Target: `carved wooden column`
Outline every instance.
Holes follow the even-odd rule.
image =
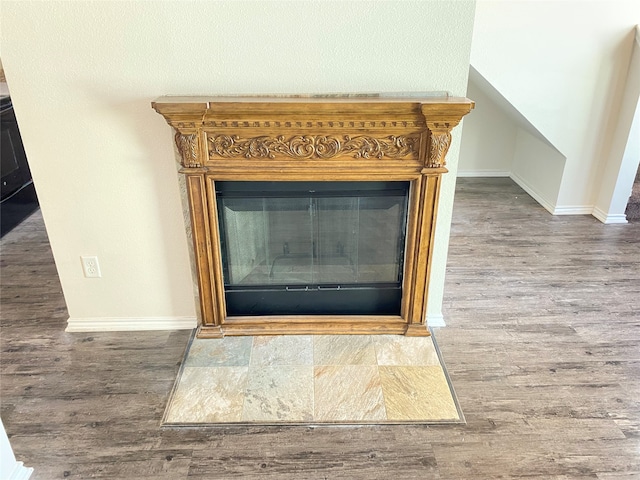
[[[286,98],[214,98],[165,97],[152,104],[175,130],[175,142],[186,183],[189,203],[201,315],[199,337],[218,337],[225,335],[328,333],[402,333],[415,336],[429,335],[425,320],[425,313],[441,178],[446,171],[445,157],[451,142],[451,131],[473,107],[473,101],[460,98],[388,98],[372,97]],[[401,304],[398,315],[316,315],[312,312],[298,316],[276,315],[252,317],[228,316],[226,308],[218,223],[215,181],[372,181],[376,180],[410,182]]]
[[[219,251],[215,246],[218,241],[217,217],[211,215],[211,199],[215,203],[215,197],[209,199],[206,174],[208,169],[203,168],[203,160],[206,156],[206,139],[202,130],[201,120],[206,108],[183,110],[166,119],[175,131],[174,140],[185,181],[190,218],[193,247],[195,275],[197,279],[200,323],[208,328],[210,337],[222,337],[220,325],[224,316],[223,303],[224,294],[221,279],[221,274],[217,269],[220,263]]]
[[[426,147],[423,153],[424,165],[421,178],[415,182],[417,202],[420,207],[415,216],[417,242],[420,246],[414,257],[412,284],[406,288],[413,288],[413,294],[414,302],[407,318],[409,324],[406,332],[406,336],[425,336],[429,335],[426,325],[425,316],[432,258],[442,173],[446,172],[446,155],[451,143],[451,130],[459,123],[461,119],[470,109],[464,105],[434,104],[421,104],[421,111],[424,116],[427,128],[426,137]]]

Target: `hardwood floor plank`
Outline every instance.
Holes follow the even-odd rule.
[[[389,472],[402,465],[402,478],[440,478],[437,471],[435,458],[428,444],[403,442],[403,449],[397,449],[398,438],[393,428],[372,426],[356,428],[326,427],[312,428],[284,428],[272,433],[269,428],[257,433],[253,432],[251,451],[240,451],[236,449],[235,436],[226,440],[215,452],[201,449],[194,452],[194,460],[188,478],[210,478],[211,472],[218,472],[221,478],[264,478],[270,476],[283,479],[308,478],[381,478],[381,472]],[[236,428],[235,433],[243,437],[242,430]],[[377,438],[377,442],[371,442],[371,438]]]

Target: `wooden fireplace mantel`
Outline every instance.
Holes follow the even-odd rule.
[[[447,171],[445,158],[451,142],[451,131],[475,105],[470,99],[451,97],[320,96],[316,97],[162,97],[151,104],[175,130],[175,142],[186,181],[198,283],[200,322],[198,337],[220,337],[224,335],[389,333],[424,336],[429,334],[425,320],[425,308],[441,177]],[[232,317],[226,313],[214,182],[229,180],[252,181],[410,181],[409,210],[406,237],[401,315],[397,316],[343,316],[323,315]]]

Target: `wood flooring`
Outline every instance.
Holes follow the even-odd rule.
[[[466,419],[467,425],[332,427],[234,427],[199,429],[160,429],[159,424],[190,333],[186,331],[72,334],[64,332],[67,313],[40,214],[36,214],[3,238],[1,245],[1,416],[18,460],[35,469],[32,479],[263,479],[481,479],[506,478],[575,479],[640,479],[640,224],[604,225],[591,216],[551,216],[509,179],[458,179],[446,283],[444,316],[448,325],[435,333]]]

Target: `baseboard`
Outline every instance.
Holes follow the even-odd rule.
[[[66,332],[75,333],[73,332],[128,331],[161,330],[192,329],[197,327],[197,322],[195,317],[146,317],[134,318],[95,317],[91,318],[68,318]],[[427,325],[430,327],[445,327],[446,323],[442,314],[429,314],[427,317]]]
[[[533,198],[544,208],[552,214],[558,214],[555,213],[556,207],[550,202],[545,199],[540,195],[529,185],[519,176],[515,173],[511,172],[510,177],[513,181],[517,184],[528,194]]]
[[[565,206],[555,207],[552,213],[555,215],[589,215],[593,213],[594,207],[591,205],[572,205],[574,206],[568,205],[570,206]]]
[[[446,325],[443,315],[444,314],[428,314],[427,317],[427,326],[430,327],[445,327]]]
[[[605,224],[627,224],[628,222],[625,214],[615,214],[609,215],[598,207],[594,207],[592,213],[593,216],[600,221]]]
[[[510,177],[510,171],[494,170],[457,170],[457,177]]]
[[[34,470],[33,468],[24,466],[23,462],[16,462],[15,468],[11,473],[7,480],[28,480],[33,472]]]
[[[122,318],[118,317],[103,317],[75,318],[69,317],[67,324],[66,332],[130,331],[159,330],[193,329],[197,327],[197,321],[195,317],[127,317]]]

